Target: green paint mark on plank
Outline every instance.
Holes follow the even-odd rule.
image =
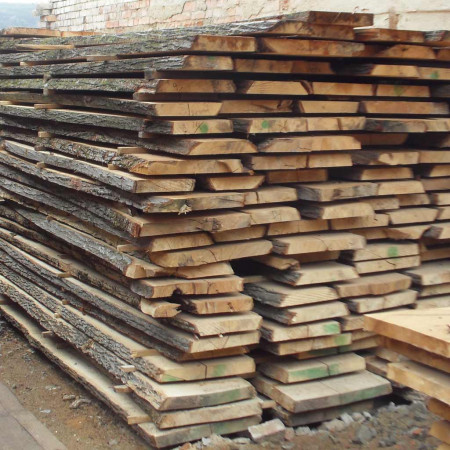
[[[395,246],[391,246],[388,248],[388,252],[387,252],[389,257],[397,257],[399,253],[398,249],[399,248]]]
[[[267,129],[270,128],[270,122],[268,120],[264,120],[261,124],[261,126],[263,129]]]
[[[395,85],[394,87],[394,91],[395,95],[400,96],[402,96],[404,94],[405,88],[403,86]]]
[[[438,79],[440,78],[439,71],[433,71],[432,73],[431,71],[430,78],[433,79]]]
[[[204,123],[202,123],[199,127],[199,131],[202,133],[207,133],[209,129],[208,124]]]
[[[212,372],[212,377],[221,377],[225,375],[226,371],[226,364],[220,364],[216,366],[215,366]]]
[[[336,334],[340,332],[340,327],[338,323],[329,323],[324,325],[324,331],[330,334]]]

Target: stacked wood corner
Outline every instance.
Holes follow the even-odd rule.
[[[353,411],[370,409],[393,389],[386,376],[387,359],[395,357],[381,347],[377,331],[364,329],[364,314],[381,311],[450,306],[450,174],[448,33],[372,29],[372,15],[310,12],[287,17],[177,30],[105,35],[16,28],[0,32],[0,278],[1,312],[39,349],[111,407],[155,447],[173,446],[210,435],[239,433],[267,417],[277,417],[290,427],[319,422]]]
[[[393,381],[414,389],[428,396],[427,406],[430,412],[441,418],[431,425],[430,434],[441,441],[440,450],[447,450],[450,446],[450,307],[409,311],[396,311],[373,314],[368,315],[365,319],[365,324],[368,329],[378,333],[381,337],[381,347],[385,353],[391,355],[392,362],[387,365],[387,376]]]

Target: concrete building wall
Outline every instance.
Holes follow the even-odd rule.
[[[50,4],[39,6],[42,24],[48,28],[77,31],[103,31],[110,32],[117,31],[158,29],[172,27],[195,26],[252,19],[309,10],[321,10],[351,12],[366,12],[375,13],[375,26],[403,29],[430,30],[447,29],[450,21],[450,8],[448,0],[366,0],[365,2],[353,0],[53,0]]]

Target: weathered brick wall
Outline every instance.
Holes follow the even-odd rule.
[[[142,30],[189,26],[236,21],[308,10],[321,10],[359,12],[371,12],[376,14],[376,26],[401,28],[426,30],[447,29],[450,17],[450,10],[448,0],[366,0],[365,2],[352,0],[54,0],[48,5],[41,5],[41,19],[44,26],[63,30],[108,31]]]

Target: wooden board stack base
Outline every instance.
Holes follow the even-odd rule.
[[[356,408],[358,401],[390,392],[390,384],[365,371],[361,358],[353,352],[377,346],[377,337],[363,330],[362,313],[412,305],[425,291],[414,272],[448,259],[449,209],[450,126],[446,35],[359,28],[372,26],[372,15],[310,12],[285,17],[177,30],[112,35],[44,35],[24,29],[0,32],[0,250],[0,290],[10,304],[4,314],[19,324],[26,318],[71,346],[71,350],[95,366],[146,412],[150,440],[156,447],[194,440],[211,432],[232,433],[260,420],[261,406],[254,387],[276,401],[276,414],[291,423],[334,416],[343,409]],[[251,350],[265,351],[260,371],[251,384],[246,380],[256,372]],[[300,393],[311,386],[311,392],[328,391],[329,395],[311,397],[310,407]],[[328,357],[337,364],[336,371],[324,372]],[[442,297],[449,281],[439,281],[438,295]]]
[[[387,367],[387,375],[389,379],[423,393],[429,396],[428,409],[442,419],[431,426],[430,434],[443,442],[438,448],[444,450],[450,446],[450,338],[449,329],[450,307],[425,309],[418,311],[395,311],[368,315],[365,319],[365,325],[367,329],[380,335],[383,354],[393,360]]]

